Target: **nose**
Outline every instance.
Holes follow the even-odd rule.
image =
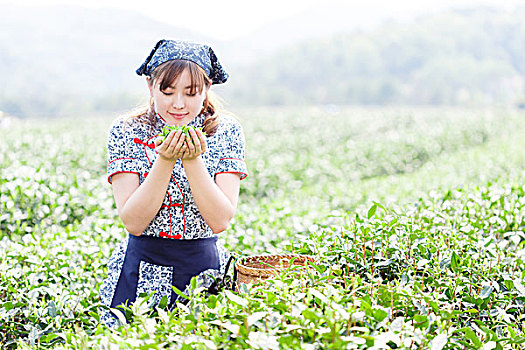
[[[180,94],[175,94],[173,95],[172,106],[177,109],[181,109],[184,108],[184,100],[182,95]]]

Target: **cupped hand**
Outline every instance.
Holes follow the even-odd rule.
[[[183,157],[184,154],[187,150],[187,145],[185,141],[186,135],[180,130],[178,131],[172,131],[163,141],[162,137],[157,137],[155,140],[155,149],[161,158],[165,160],[175,161],[176,160]]]
[[[185,149],[181,158],[184,160],[191,160],[196,158],[205,152],[207,148],[206,139],[202,131],[198,129],[190,128],[189,133],[185,139],[184,143],[185,145]]]

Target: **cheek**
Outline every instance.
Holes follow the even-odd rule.
[[[192,101],[192,105],[195,109],[199,109],[199,111],[202,107],[205,99],[205,96],[201,96]]]
[[[157,94],[153,94],[153,99],[155,106],[159,107],[167,105],[166,104],[166,99],[164,96]]]

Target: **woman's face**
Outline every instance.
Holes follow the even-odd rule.
[[[192,89],[190,74],[186,68],[175,81],[163,91],[160,90],[160,85],[157,80],[152,84],[148,84],[152,96],[154,101],[155,111],[169,124],[179,126],[186,125],[191,121],[201,112],[209,87],[204,87],[200,93],[198,88]]]

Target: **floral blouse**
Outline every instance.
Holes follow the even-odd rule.
[[[214,234],[200,213],[192,195],[187,177],[182,162],[179,158],[174,167],[169,185],[160,210],[143,233],[144,235],[175,239],[193,239],[210,237]],[[163,127],[169,125],[159,115],[152,133],[149,126],[135,119],[118,119],[111,125],[108,141],[108,182],[111,183],[112,176],[118,173],[134,173],[138,175],[140,183],[144,182],[157,156],[153,140],[160,134]],[[247,169],[244,161],[245,149],[245,140],[241,125],[234,117],[227,115],[221,116],[219,127],[214,135],[206,138],[207,142],[207,150],[201,156],[211,178],[222,173],[239,173],[242,181],[247,175]],[[201,114],[188,124],[197,127],[201,127],[205,117]]]

